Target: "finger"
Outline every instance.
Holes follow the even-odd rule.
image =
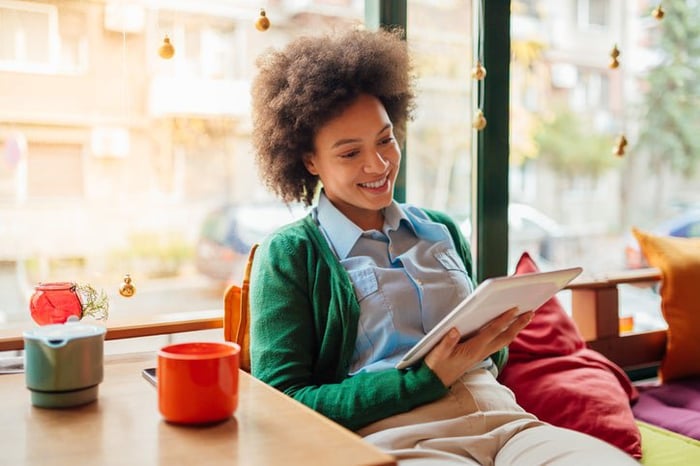
[[[490,333],[494,335],[501,333],[509,327],[512,322],[516,319],[516,315],[518,312],[518,307],[513,307],[504,312],[500,315],[490,321],[482,327],[479,331],[480,334],[485,332]]]
[[[516,319],[511,326],[513,330],[514,330],[516,334],[521,330],[528,326],[534,316],[534,311],[529,311],[519,315]]]
[[[510,343],[521,330],[529,324],[534,313],[533,311],[528,311],[516,316],[518,308],[512,308],[490,322],[483,327],[471,338],[465,341],[465,351],[467,347],[476,348],[481,348],[490,354],[495,351]]]
[[[534,316],[535,312],[533,311],[529,311],[524,313],[523,313],[518,316],[518,321],[523,322],[524,322],[526,327],[531,321]]]
[[[504,329],[501,333],[495,336],[492,342],[494,344],[499,348],[509,344],[517,335],[523,329],[529,324],[534,314],[534,311],[529,311],[518,316],[512,321],[508,327]]]

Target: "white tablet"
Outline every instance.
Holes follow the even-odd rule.
[[[468,337],[497,316],[510,309],[517,307],[520,313],[535,310],[562,289],[582,272],[582,268],[577,267],[550,271],[491,278],[484,281],[466,298],[447,315],[417,343],[405,355],[395,368],[401,369],[411,366],[423,358],[443,337],[451,328],[456,327],[463,337]]]

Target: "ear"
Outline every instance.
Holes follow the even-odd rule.
[[[303,156],[303,162],[306,168],[309,173],[315,176],[318,176],[318,171],[315,166],[314,161],[314,154],[312,153],[308,153]]]

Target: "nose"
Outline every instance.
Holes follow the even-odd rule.
[[[365,172],[370,173],[381,173],[385,172],[391,162],[383,156],[379,151],[371,151],[368,155],[364,168]]]

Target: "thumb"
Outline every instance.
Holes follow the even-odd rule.
[[[451,354],[459,342],[459,333],[456,328],[452,328],[441,340],[435,347],[435,352],[441,355],[447,355]]]

